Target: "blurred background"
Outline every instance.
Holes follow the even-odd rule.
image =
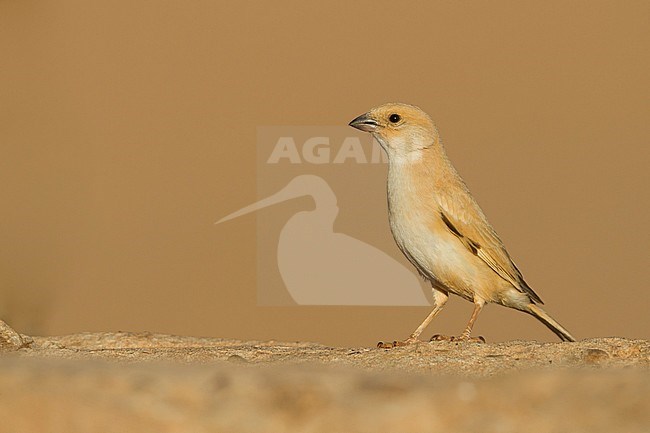
[[[406,337],[428,313],[427,308],[257,306],[256,215],[231,221],[226,229],[213,221],[256,200],[256,127],[263,125],[342,125],[383,101],[402,101],[419,105],[435,119],[451,158],[530,283],[545,301],[549,311],[579,338],[614,336],[650,339],[649,234],[650,103],[648,1],[607,2],[354,2],[160,2],[156,1],[72,2],[2,1],[0,9],[0,317],[23,333],[60,334],[87,331],[143,331],[245,339],[306,340],[335,345],[364,345]],[[495,305],[483,311],[474,330],[491,341],[514,339],[557,340],[545,327],[528,316]],[[458,334],[467,322],[473,305],[454,297],[426,333]],[[386,230],[367,234],[363,241],[379,246],[403,261]],[[363,217],[385,220],[387,215],[360,216],[341,207],[337,230]],[[281,205],[287,216],[313,205],[305,198]],[[384,182],[367,182],[368,197],[385,197]]]

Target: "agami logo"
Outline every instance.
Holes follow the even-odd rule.
[[[305,140],[300,147],[300,151],[296,143],[294,137],[288,136],[279,137],[267,161],[268,164],[274,164],[278,163],[283,159],[296,164],[300,163],[323,164],[331,163],[336,164],[344,163],[349,160],[362,164],[369,163],[386,163],[386,154],[384,154],[376,143],[369,147],[370,153],[369,158],[366,154],[359,137],[345,137],[338,148],[334,157],[331,159],[332,153],[331,138],[322,136],[312,137]]]
[[[330,305],[425,306],[430,305],[420,280],[413,270],[398,260],[399,253],[393,245],[388,252],[374,245],[373,239],[361,233],[368,231],[386,236],[385,182],[386,156],[378,144],[366,136],[353,136],[348,127],[260,127],[258,131],[257,189],[258,201],[220,219],[217,223],[222,228],[226,222],[255,212],[257,220],[257,281],[258,303],[264,305]],[[338,194],[347,196],[342,205],[349,207],[350,212],[363,215],[340,228],[337,220],[340,213]],[[371,202],[367,198],[367,189],[371,184],[376,197]],[[311,198],[313,205],[302,199],[297,210],[294,202],[301,197]]]

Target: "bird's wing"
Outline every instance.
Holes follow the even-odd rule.
[[[520,291],[527,294],[535,301],[543,304],[542,300],[525,281],[521,273],[509,255],[503,243],[489,223],[478,205],[469,192],[465,184],[458,178],[459,185],[455,188],[438,188],[438,199],[441,217],[443,221],[449,229],[470,251],[481,259],[495,272],[502,278],[507,281]]]

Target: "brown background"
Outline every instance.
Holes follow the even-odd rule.
[[[53,334],[95,330],[140,330],[249,339],[311,340],[334,344],[372,345],[378,339],[405,337],[428,312],[422,308],[262,307],[256,305],[255,216],[236,220],[225,230],[217,229],[212,221],[256,199],[255,143],[257,125],[341,125],[378,103],[397,100],[421,105],[436,120],[450,155],[528,279],[548,305],[548,309],[579,338],[614,335],[650,339],[648,264],[649,70],[648,2],[449,2],[285,3],[281,5],[250,2],[7,2],[0,2],[0,315],[22,331]],[[491,341],[517,338],[556,339],[542,325],[519,313],[494,306],[485,310],[475,329]],[[471,312],[470,304],[455,298],[427,334],[459,332]],[[342,211],[337,222],[342,230],[359,216]],[[367,184],[369,198],[384,194],[383,183]],[[299,199],[283,208],[288,215],[309,203]]]

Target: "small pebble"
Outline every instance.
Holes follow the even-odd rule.
[[[0,350],[16,350],[26,345],[26,343],[19,334],[15,331],[8,325],[4,322],[0,320]]]
[[[583,360],[588,364],[598,364],[609,358],[609,354],[605,351],[600,349],[594,348],[589,348],[584,351],[583,356]]]
[[[246,359],[239,355],[233,354],[234,355],[230,355],[227,360],[230,362],[237,363],[246,363],[248,362]]]

